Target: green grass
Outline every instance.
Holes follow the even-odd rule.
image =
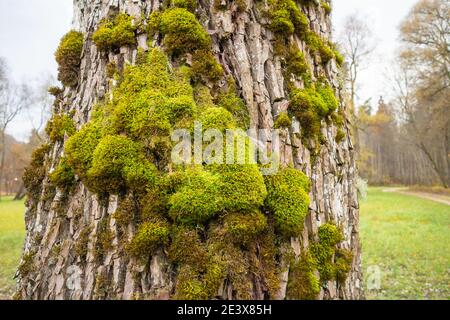
[[[25,235],[24,214],[25,210],[24,201],[13,201],[11,197],[3,197],[0,202],[0,299],[10,298],[15,288],[15,282],[13,278],[18,266]]]
[[[374,274],[367,274],[368,266],[379,266],[381,273],[381,288],[377,290],[366,290],[366,298],[371,299],[450,299],[450,206],[412,196],[383,192],[381,188],[370,188],[367,199],[361,202],[361,236],[363,255],[363,268],[366,279]]]

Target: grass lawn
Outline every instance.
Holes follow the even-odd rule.
[[[20,257],[25,234],[24,215],[25,210],[24,201],[13,201],[11,197],[3,197],[0,202],[0,299],[10,298],[15,287],[15,282],[13,279]]]
[[[381,290],[366,290],[366,298],[371,299],[450,299],[450,206],[412,196],[383,192],[381,188],[370,188],[367,199],[361,202],[361,232],[363,256],[363,269],[366,277],[373,277],[373,273],[367,273],[369,267],[377,266],[381,272]]]

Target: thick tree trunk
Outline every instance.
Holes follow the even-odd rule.
[[[118,238],[114,237],[111,247],[101,260],[95,258],[95,244],[102,217],[112,215],[117,210],[119,198],[111,195],[106,203],[101,202],[80,182],[73,193],[69,195],[58,189],[54,192],[47,179],[43,180],[41,200],[36,204],[30,203],[26,216],[27,234],[22,265],[28,263],[33,266],[25,272],[19,272],[17,297],[25,299],[131,299],[135,298],[168,299],[173,295],[177,275],[162,249],[145,263],[129,258],[118,249]],[[353,252],[353,260],[347,280],[343,283],[331,281],[321,289],[318,299],[363,299],[363,293],[358,222],[359,218],[357,194],[355,186],[356,172],[353,149],[348,133],[348,124],[345,124],[346,138],[340,143],[335,142],[336,126],[324,122],[322,130],[326,141],[313,166],[310,152],[298,136],[301,127],[296,122],[283,139],[282,160],[285,164],[293,163],[310,177],[312,182],[311,202],[302,237],[290,241],[297,257],[309,246],[310,239],[316,239],[318,227],[328,221],[333,221],[342,227],[345,240],[340,246]],[[198,2],[197,15],[213,39],[213,49],[226,73],[234,78],[250,113],[252,127],[270,129],[274,127],[274,118],[279,112],[287,109],[289,99],[280,61],[274,54],[274,34],[265,27],[266,19],[261,13],[261,1],[246,0],[248,8],[240,13],[230,1],[223,0],[228,10],[214,10],[214,1],[203,0]],[[110,53],[108,57],[100,53],[89,37],[84,46],[79,86],[75,89],[66,89],[59,108],[70,107],[78,127],[88,121],[94,106],[111,89],[106,77],[107,58],[119,66],[136,61],[137,48],[123,47],[117,55]],[[129,0],[99,1],[74,0],[74,28],[91,35],[100,20],[114,12],[125,12],[135,17],[147,16],[162,4],[162,0],[133,1]],[[325,38],[329,38],[331,30],[330,21],[323,8],[312,4],[301,8],[309,17],[311,29]],[[315,75],[323,74],[329,79],[336,91],[340,90],[335,62],[329,62],[325,68],[311,56],[306,57],[315,70]],[[63,151],[63,143],[56,143],[47,157],[52,169],[56,166]],[[289,268],[281,272],[280,278],[281,288],[276,298],[286,299],[286,286]],[[224,282],[217,297],[225,299],[235,299],[231,285]],[[85,236],[84,248],[87,253],[85,261],[79,258],[76,247]],[[253,299],[262,299],[266,297],[256,281],[253,286]],[[140,47],[147,49],[147,35],[143,34],[137,38]],[[114,232],[116,224],[113,218],[108,227]],[[304,50],[304,45],[300,40],[294,39],[299,48]],[[87,226],[92,231],[86,236],[83,232]],[[128,228],[129,238],[133,235],[133,228]]]

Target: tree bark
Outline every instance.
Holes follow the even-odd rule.
[[[100,261],[94,258],[95,244],[101,218],[113,214],[118,207],[119,197],[111,195],[106,203],[101,202],[80,182],[70,196],[59,189],[53,194],[47,178],[43,180],[41,201],[34,205],[30,203],[26,216],[27,233],[22,264],[31,259],[33,268],[25,276],[18,273],[18,284],[17,297],[27,299],[130,299],[141,297],[152,299],[169,299],[174,291],[176,275],[163,249],[144,263],[129,258],[117,249],[118,238],[114,236],[113,245]],[[363,299],[363,290],[359,236],[359,208],[355,183],[357,175],[353,148],[349,135],[348,120],[344,126],[347,136],[342,143],[335,142],[337,128],[333,125],[324,123],[322,131],[327,141],[313,165],[310,152],[298,136],[301,127],[296,122],[283,139],[282,163],[293,163],[311,178],[312,185],[310,209],[302,236],[291,240],[291,246],[298,257],[309,245],[310,239],[317,238],[318,227],[328,221],[334,221],[342,227],[345,239],[341,246],[352,251],[354,257],[348,277],[344,285],[331,280],[321,291],[318,299]],[[266,21],[259,8],[260,1],[246,0],[247,10],[240,12],[226,0],[228,10],[214,10],[214,1],[198,1],[197,15],[213,39],[213,49],[226,74],[233,77],[249,110],[252,126],[261,129],[271,129],[274,125],[274,118],[278,113],[287,109],[288,97],[280,59],[274,55],[274,34],[265,27]],[[107,60],[87,36],[83,52],[79,86],[75,89],[66,89],[59,108],[70,107],[78,127],[88,121],[94,106],[111,89],[106,77]],[[74,28],[90,36],[95,30],[99,21],[112,12],[125,12],[135,17],[147,16],[161,5],[162,1],[155,0],[139,1],[74,0]],[[331,37],[331,25],[329,17],[321,6],[310,5],[301,7],[309,18],[312,30],[326,38]],[[339,93],[338,69],[334,61],[323,68],[313,56],[307,56],[307,60],[314,66],[315,74],[324,74]],[[110,53],[107,58],[119,66],[136,60],[137,48],[123,47],[117,55]],[[75,247],[86,227],[92,228],[85,245],[87,252],[86,261],[82,261],[76,253]],[[56,166],[63,150],[63,143],[56,143],[46,159],[52,169]],[[224,282],[218,295],[221,299],[233,299],[233,288]],[[288,270],[280,274],[281,288],[277,298],[285,299]],[[255,281],[253,292],[253,299],[266,298]],[[147,49],[147,36],[143,34],[138,36],[137,42],[141,48]],[[99,281],[108,283],[108,289],[105,293],[98,290]],[[111,218],[109,227],[114,235],[116,222]],[[304,44],[296,38],[296,43],[300,49],[304,49]],[[134,231],[131,227],[128,231],[130,238]]]

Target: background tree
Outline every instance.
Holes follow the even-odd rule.
[[[356,99],[358,98],[359,74],[369,65],[371,56],[376,46],[373,40],[374,35],[364,18],[357,13],[355,13],[345,18],[344,26],[339,38],[339,43],[346,60],[346,78],[347,88],[349,95],[349,103],[352,116],[352,124],[356,151],[359,156],[360,151],[359,142],[359,131],[363,125],[358,118],[358,112],[356,104]]]
[[[400,78],[397,82],[398,104],[407,126],[407,132],[413,137],[416,147],[425,155],[433,169],[439,178],[442,185],[447,188],[450,184],[450,141],[449,137],[450,127],[449,102],[450,94],[450,0],[421,0],[412,10],[401,26],[401,32],[403,47],[400,56]]]
[[[0,145],[1,149],[0,164],[0,197],[2,193],[2,182],[4,181],[5,165],[7,151],[6,140],[7,136],[6,131],[15,118],[19,115],[21,111],[29,105],[31,100],[31,92],[29,87],[25,85],[15,85],[7,76],[6,64],[4,62],[0,64]]]

